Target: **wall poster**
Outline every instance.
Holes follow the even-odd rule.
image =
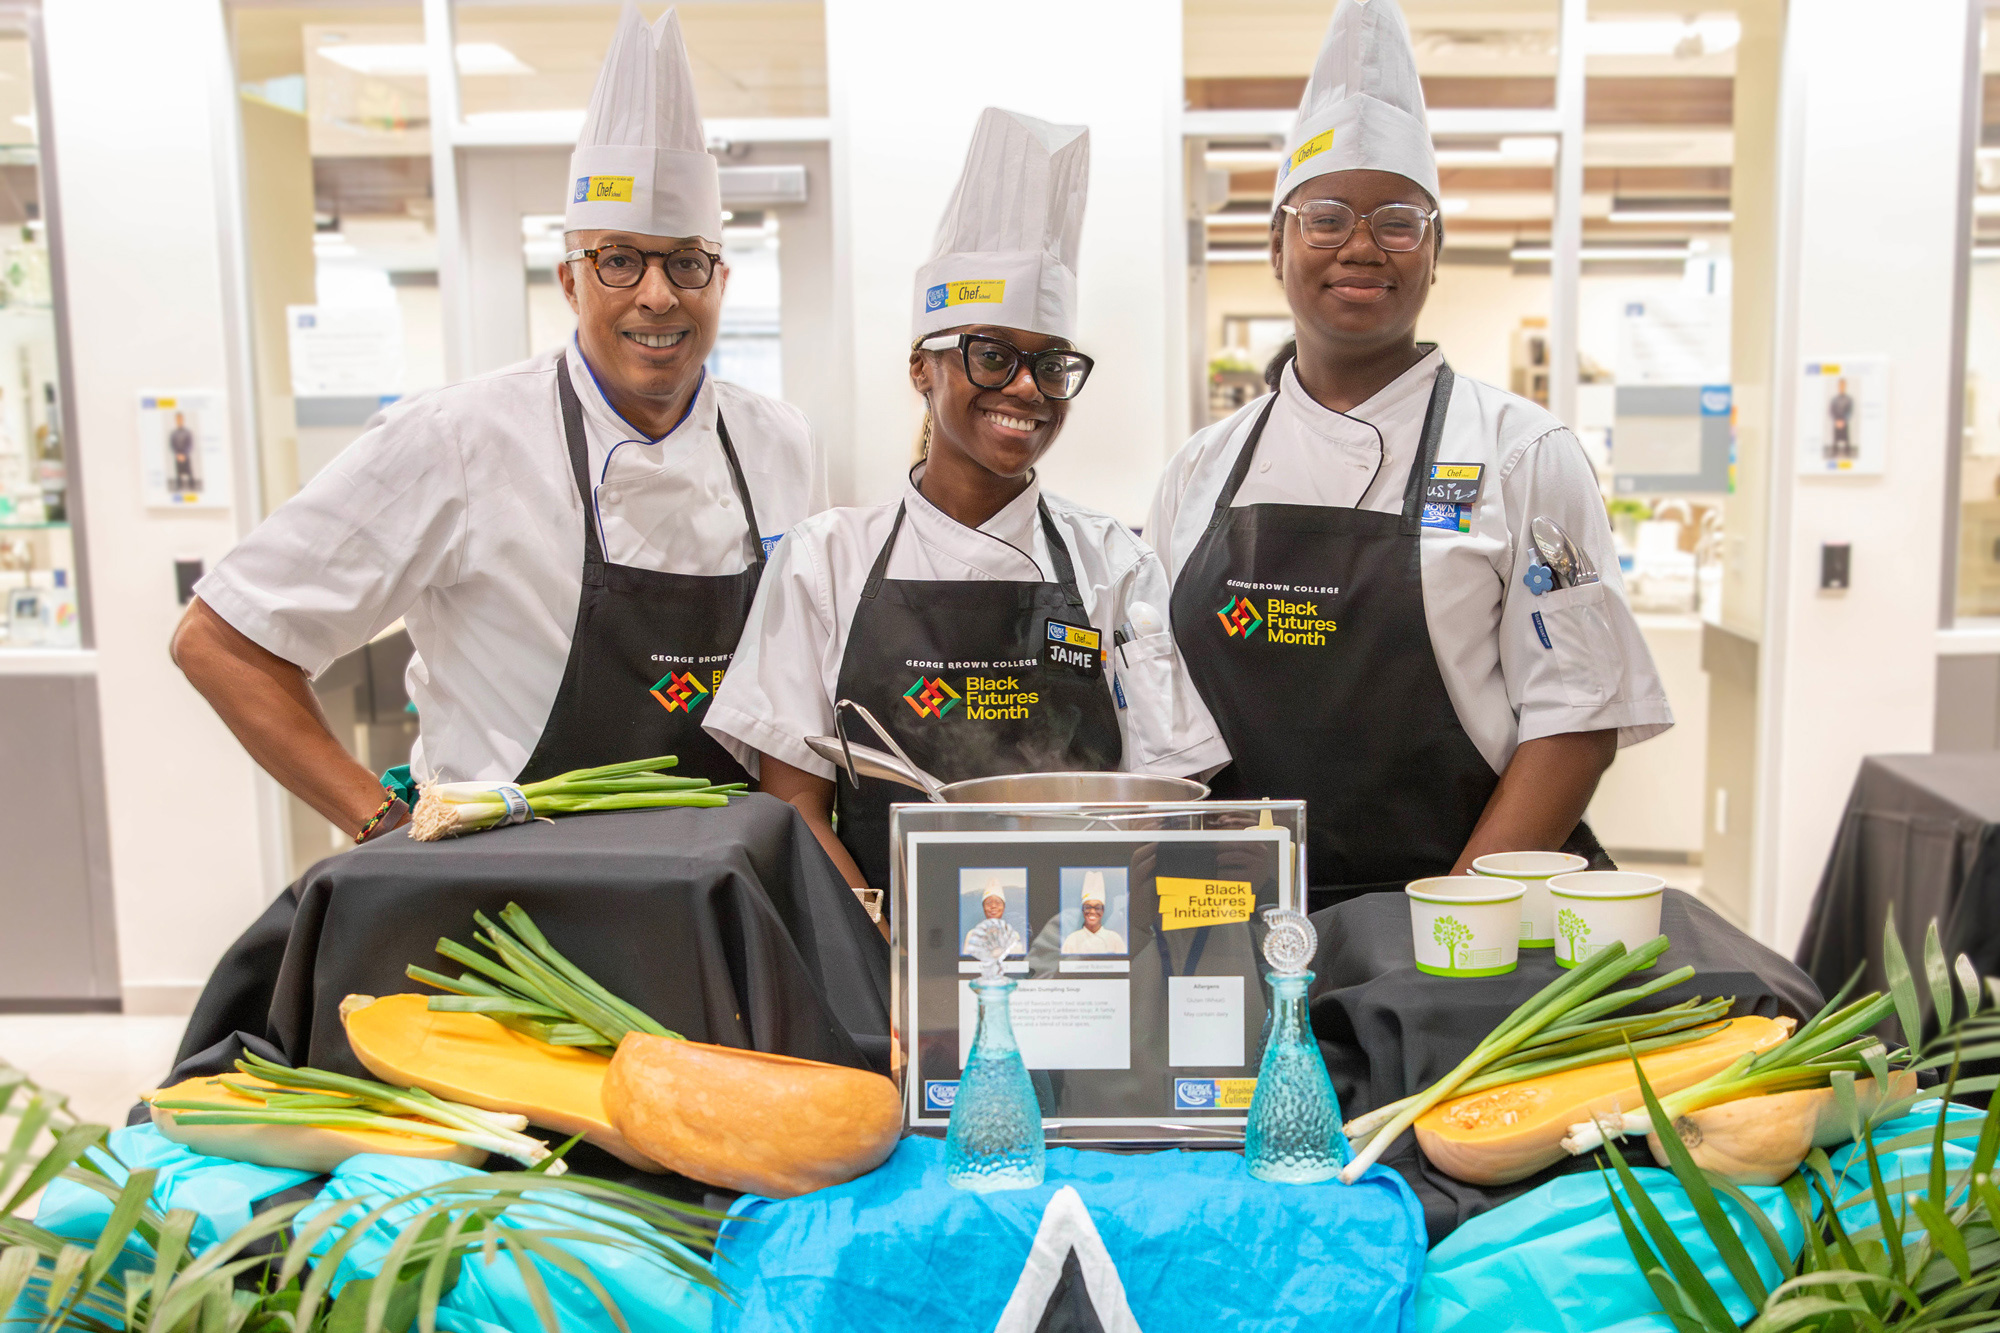
[[[183,508],[229,508],[233,502],[227,423],[222,393],[211,390],[143,391],[139,397],[138,448],[144,503],[150,507]]]
[[[1885,467],[1887,436],[1888,357],[1872,356],[1807,361],[1803,368],[1798,401],[1798,472],[1803,475],[1880,475]]]

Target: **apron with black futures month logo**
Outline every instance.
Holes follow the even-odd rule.
[[[864,585],[843,656],[835,697],[862,703],[888,728],[916,764],[944,782],[1020,772],[1110,770],[1120,763],[1122,740],[1109,681],[1063,539],[1045,504],[1037,506],[1058,582],[887,579],[888,563],[905,516],[901,507]],[[889,806],[923,798],[909,788],[865,777],[857,791],[844,771],[837,776],[838,835],[873,888],[889,887]],[[1091,645],[1079,654],[1077,640]]]
[[[1266,403],[1216,500],[1210,522],[1174,585],[1170,616],[1179,649],[1234,758],[1210,783],[1216,799],[1303,799],[1307,802],[1308,864],[1313,908],[1451,870],[1498,783],[1498,776],[1464,731],[1442,679],[1425,616],[1421,555],[1424,485],[1436,460],[1455,376],[1440,363],[1400,513],[1294,504],[1233,505],[1278,396]],[[1597,860],[1603,855],[1581,824],[1567,849]]]
[[[679,574],[608,563],[604,556],[590,482],[582,410],[564,359],[558,362],[557,377],[566,444],[585,520],[582,589],[565,673],[538,744],[515,782],[536,781],[575,769],[670,754],[679,758],[675,772],[720,783],[749,782],[749,776],[727,751],[702,729],[699,718],[733,658],[766,562],[749,490],[719,409],[716,429],[746,521],[752,563],[739,574],[710,576]]]

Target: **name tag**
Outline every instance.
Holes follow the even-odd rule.
[[[1475,504],[1481,491],[1484,464],[1439,463],[1432,466],[1424,488],[1423,499],[1426,503],[1461,505]]]
[[[1101,633],[1091,627],[1065,623],[1051,617],[1046,622],[1043,660],[1046,665],[1065,668],[1091,679],[1101,678],[1104,664]]]

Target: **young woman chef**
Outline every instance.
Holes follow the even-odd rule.
[[[1075,262],[1087,186],[1088,132],[990,108],[983,112],[931,260],[918,270],[911,382],[927,402],[926,451],[894,503],[829,511],[797,525],[773,557],[730,674],[707,711],[705,727],[758,775],[761,789],[797,805],[854,887],[887,886],[889,854],[888,806],[915,793],[869,778],[857,789],[805,745],[804,736],[834,733],[836,700],[858,700],[889,728],[917,764],[945,781],[1024,771],[1121,769],[1179,776],[1204,773],[1227,761],[1227,752],[1179,663],[1166,623],[1167,580],[1158,559],[1116,520],[1043,492],[1034,475],[1092,366],[1075,348]],[[838,838],[829,818],[838,801]]]
[[[1451,372],[1441,349],[1415,341],[1414,328],[1437,271],[1439,182],[1408,32],[1393,0],[1340,0],[1279,166],[1270,255],[1296,320],[1296,351],[1274,375],[1274,392],[1195,436],[1168,466],[1146,531],[1172,572],[1172,632],[1235,760],[1214,782],[1217,796],[1306,798],[1314,902],[1460,870],[1490,851],[1562,848],[1602,856],[1580,817],[1616,749],[1662,732],[1673,722],[1663,688],[1625,601],[1599,484],[1574,435],[1540,406]],[[1602,578],[1552,588],[1529,532],[1536,517],[1554,520]]]

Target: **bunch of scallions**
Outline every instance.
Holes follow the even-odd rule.
[[[1890,1057],[1887,1047],[1870,1031],[1892,1013],[1895,1002],[1888,996],[1873,992],[1849,1002],[1846,998],[1853,981],[1789,1038],[1762,1051],[1746,1053],[1709,1078],[1657,1099],[1670,1124],[1697,1110],[1742,1098],[1831,1086],[1833,1074],[1844,1072],[1862,1078],[1873,1077],[1885,1095],[1889,1087]],[[1561,1145],[1573,1155],[1583,1155],[1602,1146],[1607,1135],[1645,1135],[1655,1128],[1651,1112],[1643,1105],[1631,1112],[1609,1112],[1571,1126]]]
[[[1685,966],[1628,989],[1610,992],[1610,986],[1654,962],[1670,945],[1661,935],[1629,953],[1621,941],[1606,948],[1544,988],[1495,1027],[1456,1068],[1425,1090],[1347,1122],[1346,1133],[1359,1151],[1341,1173],[1343,1183],[1353,1183],[1420,1117],[1447,1098],[1623,1056],[1627,1042],[1641,1053],[1696,1040],[1717,1030],[1734,997],[1703,1001],[1698,998],[1659,1012],[1613,1018],[1619,1010],[1691,978],[1695,970]]]
[[[262,1103],[261,1108],[187,1098],[158,1098],[149,1104],[175,1113],[176,1122],[188,1125],[274,1125],[399,1133],[453,1142],[512,1159],[532,1168],[552,1157],[547,1145],[527,1133],[525,1117],[487,1111],[442,1099],[422,1089],[405,1089],[308,1067],[291,1068],[249,1054],[235,1063],[238,1071],[261,1082],[251,1083],[221,1076],[212,1081],[242,1097]],[[567,1169],[560,1159],[548,1162],[544,1173],[559,1174]]]
[[[727,805],[728,793],[742,790],[746,783],[715,784],[698,777],[670,776],[658,771],[676,766],[676,756],[663,756],[571,771],[532,783],[454,782],[425,785],[413,814],[411,838],[430,841],[556,814],[685,806],[710,807]]]
[[[519,905],[510,902],[500,913],[499,924],[477,911],[475,939],[492,953],[491,958],[451,939],[439,939],[436,952],[470,969],[454,979],[412,964],[406,970],[409,977],[449,993],[430,997],[427,1007],[434,1011],[474,1012],[549,1045],[574,1046],[610,1055],[629,1031],[681,1039],[641,1010],[613,994],[556,950]]]

